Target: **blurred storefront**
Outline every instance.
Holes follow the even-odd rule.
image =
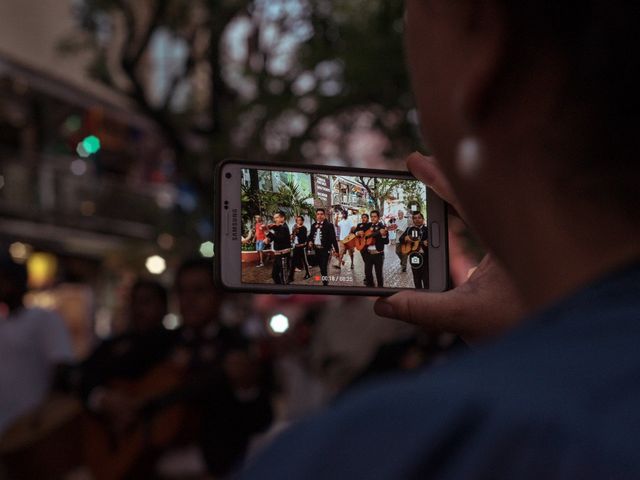
[[[27,299],[29,305],[57,309],[66,320],[75,341],[76,351],[80,357],[87,352],[95,334],[106,335],[116,328],[118,311],[122,309],[122,282],[144,270],[144,258],[175,247],[175,208],[178,192],[172,181],[173,161],[153,125],[124,101],[76,86],[53,73],[34,68],[0,52],[0,248],[17,260],[28,262],[31,291]]]

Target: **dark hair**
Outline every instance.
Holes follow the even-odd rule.
[[[638,219],[639,212],[636,206],[640,190],[637,186],[640,175],[640,163],[636,159],[636,140],[640,99],[638,87],[640,67],[640,57],[631,47],[636,43],[640,12],[636,3],[618,0],[585,0],[578,2],[551,0],[501,0],[508,20],[508,71],[504,72],[501,85],[496,88],[496,98],[506,96],[503,87],[518,84],[514,79],[525,75],[532,58],[548,57],[550,52],[565,65],[567,75],[560,105],[555,106],[556,125],[549,127],[552,137],[545,140],[565,159],[557,181],[559,189],[577,188],[590,198],[609,203],[614,200],[629,217]]]
[[[322,213],[326,214],[326,212],[324,208],[317,208],[316,211],[316,213],[322,212]]]
[[[342,214],[341,214],[343,218],[348,218],[348,211],[342,211]]]
[[[23,294],[27,292],[28,288],[28,274],[26,265],[17,263],[8,255],[2,254],[0,257],[0,274],[3,278],[0,281],[9,281],[15,289],[18,294]]]
[[[361,217],[363,216],[367,217],[368,220],[370,218],[368,214],[367,213],[363,213],[362,215],[361,213]]]
[[[295,217],[296,221],[299,219],[302,219],[304,223],[304,217],[301,215],[299,215]]]
[[[209,258],[199,257],[195,257],[186,260],[182,263],[176,272],[174,284],[177,288],[181,276],[186,272],[194,270],[201,270],[207,273],[210,277],[212,285],[214,282],[214,278],[213,274],[214,270],[213,259]]]
[[[146,289],[152,292],[161,302],[166,310],[168,307],[168,296],[167,289],[163,285],[156,281],[140,279],[141,280],[136,281],[131,288],[131,297],[133,297],[138,291],[142,289]]]
[[[377,210],[373,210],[370,213],[371,215],[376,214],[379,218],[380,216],[380,212]]]
[[[274,215],[278,215],[284,218],[286,218],[286,213],[281,210],[277,210],[279,211],[276,211]]]
[[[419,215],[420,215],[421,218],[424,218],[423,214],[419,211],[414,211],[413,213],[412,211],[412,216]]]

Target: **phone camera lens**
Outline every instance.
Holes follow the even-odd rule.
[[[232,177],[232,174],[228,172],[225,174],[225,176],[228,180],[229,179]]]

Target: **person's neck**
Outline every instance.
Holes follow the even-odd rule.
[[[509,247],[500,255],[517,285],[529,310],[534,311],[551,304],[572,293],[577,291],[609,273],[640,260],[640,231],[635,231],[602,215],[590,211],[580,215],[574,212],[570,215],[555,214],[547,216],[540,221],[532,222],[524,229],[518,227],[519,233]],[[594,222],[593,218],[598,218],[599,222]]]

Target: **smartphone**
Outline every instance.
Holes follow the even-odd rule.
[[[219,165],[216,175],[215,223],[215,281],[224,289],[262,293],[310,293],[384,296],[406,289],[423,289],[440,293],[448,287],[448,253],[446,203],[407,172],[303,165],[254,163],[230,160]]]

